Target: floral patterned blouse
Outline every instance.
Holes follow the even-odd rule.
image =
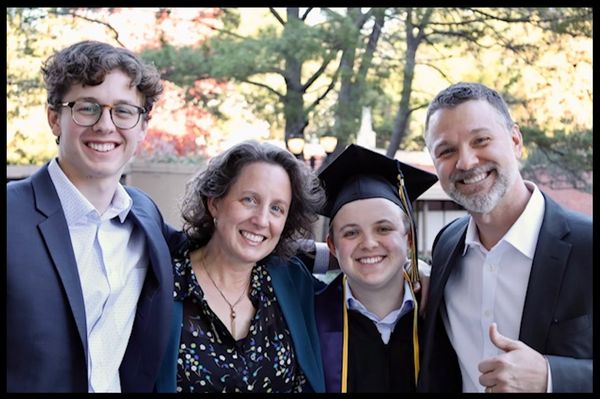
[[[251,273],[250,299],[256,310],[255,314],[246,337],[236,341],[221,321],[210,308],[204,298],[204,294],[192,270],[188,249],[181,256],[173,259],[175,272],[175,300],[183,301],[183,323],[177,365],[177,392],[303,392],[307,382],[304,374],[298,365],[290,333],[273,290],[271,279],[266,268],[261,265],[255,266]]]

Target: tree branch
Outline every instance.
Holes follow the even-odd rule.
[[[231,31],[222,29],[215,26],[206,22],[204,19],[200,19],[202,20],[197,20],[196,23],[201,24],[205,26],[214,31],[232,36],[241,39],[247,39],[247,37],[243,36]]]
[[[70,15],[73,17],[82,19],[90,22],[97,23],[103,25],[113,32],[115,41],[120,45],[123,47],[127,47],[119,40],[119,32],[110,24],[101,20],[94,18],[89,17],[79,14],[76,11],[70,10],[64,15]],[[61,15],[58,12],[57,15]]]
[[[331,81],[326,90],[310,105],[305,109],[307,109],[306,113],[312,112],[313,109],[325,98],[330,91],[334,88],[338,78],[339,74],[340,68],[338,68],[335,73],[331,80]]]
[[[478,14],[483,16],[487,19],[491,19],[507,23],[527,23],[532,22],[531,16],[516,18],[502,17],[495,15],[490,14],[481,10],[473,8],[469,8],[473,13]],[[549,20],[545,21],[543,22],[549,22],[547,21]],[[542,20],[539,21],[542,22]]]
[[[377,47],[380,36],[385,20],[385,12],[384,10],[375,14],[375,18],[372,30],[369,36],[366,47],[360,62],[359,69],[358,69],[356,82],[363,82],[366,77],[368,71],[372,64],[373,56]],[[362,90],[362,87],[358,86],[358,90]]]
[[[411,114],[413,112],[420,109],[427,107],[430,104],[426,102],[411,108],[409,108],[407,114],[407,116]]]
[[[248,79],[238,79],[242,82],[257,86],[266,89],[280,98],[284,98],[284,95],[278,92],[278,91],[263,83],[259,82],[252,81]]]
[[[579,171],[569,167],[567,162],[561,162],[558,160],[554,160],[550,152],[563,156],[564,154],[552,148],[544,146],[538,146],[538,148],[544,155],[550,163],[558,168],[557,173],[562,176],[564,181],[570,182],[573,188],[577,188],[581,187],[588,188],[589,184],[585,180],[580,174]],[[580,183],[579,187],[573,180]],[[555,174],[554,178],[558,177]],[[569,176],[566,179],[565,176]]]
[[[478,42],[476,38],[469,34],[471,32],[459,31],[446,31],[436,30],[434,29],[427,35],[436,34],[444,36],[453,36],[465,39],[466,40],[473,43],[482,48],[484,48],[488,49],[494,47],[491,45],[484,45]]]
[[[355,21],[355,26],[359,29],[363,28],[362,27],[366,22],[372,15],[375,9],[371,8],[364,14],[360,11],[360,7],[358,10],[359,14],[359,16]]]
[[[269,7],[269,9],[273,16],[279,21],[282,26],[285,26],[286,24],[285,20],[281,17],[279,13],[273,7]]]
[[[302,91],[306,91],[316,80],[322,74],[333,59],[335,57],[335,53],[334,52],[330,52],[330,53],[323,61],[321,65],[317,71],[311,76],[301,88]]]
[[[305,21],[308,15],[313,9],[313,7],[309,7],[301,17],[300,19],[303,21]]]
[[[443,71],[438,67],[434,65],[429,63],[419,62],[420,65],[428,66],[438,72],[447,82],[452,83],[452,80],[446,75],[444,71]]]

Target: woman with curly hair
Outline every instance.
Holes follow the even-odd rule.
[[[184,226],[181,245],[173,256],[175,275],[175,307],[171,348],[163,364],[163,372],[157,387],[159,391],[196,392],[287,392],[324,391],[324,378],[314,312],[314,293],[319,284],[302,263],[293,256],[297,248],[297,240],[310,237],[312,225],[324,200],[324,193],[315,175],[289,152],[271,144],[245,140],[211,160],[206,168],[188,183],[182,207]]]

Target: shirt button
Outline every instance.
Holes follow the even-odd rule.
[[[491,314],[492,313],[488,310],[486,310],[485,312],[484,310],[484,315],[486,318],[490,318]]]
[[[494,264],[490,264],[490,270],[492,273],[496,271],[496,266]]]

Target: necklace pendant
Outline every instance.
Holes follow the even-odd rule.
[[[231,334],[235,341],[236,339],[237,341],[236,335],[236,331],[235,324],[236,326],[235,320],[236,314],[233,308],[231,308],[231,315],[230,313],[231,319]]]

